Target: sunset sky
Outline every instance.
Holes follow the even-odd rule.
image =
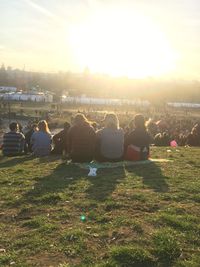
[[[79,0],[0,0],[0,8],[1,12],[0,21],[0,62],[15,67],[38,71],[49,71],[70,70],[74,72],[82,71],[87,66],[94,72],[108,73],[115,76],[124,75],[135,78],[141,78],[150,76],[191,79],[200,79],[200,0],[194,0]]]

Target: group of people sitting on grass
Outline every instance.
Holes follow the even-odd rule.
[[[134,129],[128,133],[125,134],[123,129],[119,125],[119,121],[117,115],[113,113],[106,114],[102,122],[103,126],[101,129],[96,130],[83,114],[79,113],[74,117],[72,125],[66,122],[62,131],[52,136],[47,123],[44,119],[37,124],[32,125],[32,127],[25,135],[19,131],[19,127],[18,123],[14,122],[10,124],[10,131],[4,134],[2,149],[3,155],[8,156],[12,156],[21,155],[25,153],[31,153],[38,157],[46,156],[52,153],[55,154],[64,154],[74,162],[89,162],[93,160],[96,160],[100,162],[115,162],[125,160],[144,160],[149,158],[149,146],[153,141],[149,133],[147,132],[143,115],[139,114],[134,117]]]
[[[146,123],[143,115],[137,114],[131,122],[131,127],[123,129],[119,127],[119,121],[117,115],[113,113],[106,114],[103,120],[100,121],[99,124],[89,121],[83,113],[78,113],[73,119],[72,124],[65,122],[63,130],[53,136],[52,135],[49,129],[48,124],[44,119],[37,124],[33,124],[27,133],[24,135],[21,130],[18,123],[14,122],[10,124],[10,132],[4,134],[2,147],[3,155],[8,156],[13,156],[31,153],[38,157],[46,156],[50,154],[58,154],[63,155],[75,162],[89,162],[93,160],[96,160],[100,162],[114,162],[124,160],[144,160],[149,158],[149,147],[151,143],[158,146],[169,146],[171,142],[176,145],[180,145],[180,140],[174,136],[173,137],[166,131],[166,127],[161,121],[159,126],[160,132],[154,132],[156,126],[150,123]],[[191,146],[200,146],[200,124],[196,123],[192,129],[185,139],[184,144]]]

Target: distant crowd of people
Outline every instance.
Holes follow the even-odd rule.
[[[188,135],[182,135],[170,132],[169,126],[162,120],[155,122],[148,120],[146,123],[143,115],[137,114],[128,126],[120,128],[118,116],[114,113],[109,113],[105,115],[104,119],[98,122],[91,122],[81,113],[76,114],[71,123],[65,122],[63,130],[53,136],[50,131],[47,123],[44,119],[37,124],[32,124],[29,130],[24,135],[17,122],[10,123],[10,131],[4,134],[2,148],[3,155],[8,156],[13,156],[31,153],[37,157],[47,156],[51,154],[57,154],[64,155],[74,162],[88,162],[95,160],[102,162],[113,162],[125,160],[135,161],[136,160],[144,160],[149,158],[149,148],[151,144],[158,146],[169,146],[173,140],[175,145],[179,145],[200,146],[200,124],[196,123]]]

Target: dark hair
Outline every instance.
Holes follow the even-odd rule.
[[[13,131],[17,130],[18,128],[18,123],[14,122],[12,122],[9,126],[10,130]]]
[[[80,125],[85,123],[90,124],[86,117],[84,117],[86,116],[81,113],[77,113],[74,118],[74,124],[76,125]]]
[[[146,129],[145,124],[145,120],[143,115],[141,114],[136,114],[134,118],[134,123],[136,128],[145,129]]]
[[[70,127],[71,126],[69,122],[65,122],[63,126],[64,128],[64,130],[68,130]]]
[[[37,127],[37,123],[33,123],[31,126],[31,129],[33,129]]]

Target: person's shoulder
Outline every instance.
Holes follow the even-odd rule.
[[[97,132],[99,134],[107,133],[108,132],[108,128],[102,127],[104,128],[99,129]]]
[[[50,131],[48,134],[47,132],[48,137],[51,139],[53,135],[52,134]]]
[[[129,135],[128,133],[129,136],[134,135],[137,133],[137,129],[132,129],[134,130],[130,131]]]
[[[77,128],[77,126],[75,125],[73,125],[69,128],[68,133],[68,134],[76,130]]]
[[[20,132],[21,133],[17,133],[17,135],[24,139],[25,138],[24,134]]]
[[[5,132],[3,136],[5,136],[3,137],[10,135],[12,133],[10,132],[6,132],[6,134]]]
[[[119,128],[118,131],[123,134],[124,134],[124,129],[123,128]]]
[[[91,132],[96,134],[96,132],[93,126],[91,125],[87,126],[89,127],[90,131]]]
[[[98,133],[100,133],[105,129],[103,128],[99,129],[95,132]]]
[[[34,137],[38,135],[38,131],[34,131],[32,135],[32,137]]]

